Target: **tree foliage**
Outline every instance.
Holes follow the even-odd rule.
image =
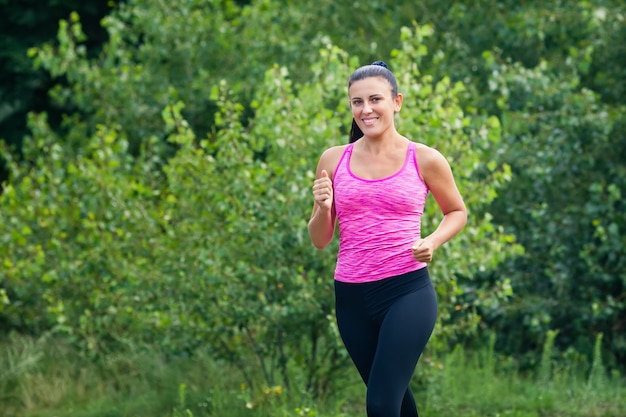
[[[48,72],[34,68],[32,61],[27,55],[27,50],[54,39],[60,20],[67,19],[72,11],[80,11],[87,35],[86,47],[93,53],[97,52],[99,45],[106,41],[106,33],[99,24],[99,20],[111,10],[110,6],[105,2],[94,0],[80,1],[70,0],[20,1],[1,0],[0,5],[0,58],[0,121],[0,137],[17,151],[21,150],[22,137],[27,134],[27,114],[32,111],[40,112],[45,111],[49,113],[53,126],[57,125],[62,113],[70,109],[60,108],[48,96],[48,91],[61,80],[52,78]],[[0,164],[0,181],[5,179]]]
[[[54,103],[45,114],[32,105],[22,155],[3,149],[10,175],[0,197],[0,324],[3,328],[40,334],[49,330],[61,331],[92,355],[129,345],[157,346],[169,355],[184,355],[202,347],[238,366],[250,385],[259,375],[268,383],[290,383],[292,366],[307,369],[307,388],[322,393],[346,363],[332,321],[332,270],[336,245],[318,254],[307,241],[306,222],[310,208],[309,188],[318,156],[325,147],[345,142],[350,119],[345,100],[345,81],[354,67],[382,57],[396,73],[406,98],[398,125],[403,134],[441,150],[450,161],[471,214],[467,230],[441,249],[431,268],[442,307],[434,348],[462,340],[476,341],[474,330],[497,331],[497,348],[532,362],[547,335],[555,335],[555,352],[572,361],[593,354],[593,341],[601,339],[607,355],[624,364],[626,301],[624,210],[626,143],[624,5],[616,0],[537,3],[485,0],[472,3],[424,1],[419,3],[376,1],[357,5],[323,0],[315,3],[261,0],[250,2],[177,0],[169,3],[129,1],[115,5],[101,23],[107,40],[96,49],[85,13],[74,13],[58,24],[57,40],[30,49],[28,55],[41,73],[60,82],[48,91]],[[423,230],[433,229],[441,216],[430,200]],[[11,53],[23,48],[19,67],[26,67],[26,46],[14,46]],[[53,108],[67,110],[59,128]]]
[[[618,329],[624,324],[625,262],[624,222],[622,197],[625,187],[623,162],[626,151],[623,133],[624,115],[614,112],[588,89],[580,89],[577,62],[573,60],[571,74],[555,75],[546,62],[531,70],[513,64],[509,69],[498,66],[492,79],[492,88],[502,92],[506,103],[503,114],[503,123],[507,126],[500,150],[502,159],[511,164],[517,187],[506,189],[502,194],[504,198],[492,204],[496,222],[508,225],[533,258],[512,259],[509,265],[515,277],[514,286],[525,297],[519,297],[510,306],[504,320],[498,320],[503,341],[512,352],[529,343],[539,347],[548,329],[559,329],[558,345],[564,350],[592,352],[593,339],[583,335],[604,334],[609,348],[619,359],[625,356],[626,339]]]
[[[28,155],[33,165],[11,164],[12,177],[1,198],[4,243],[2,251],[9,302],[2,314],[11,326],[36,331],[53,330],[67,333],[88,354],[96,355],[127,344],[157,346],[168,355],[189,354],[204,346],[214,354],[239,366],[249,385],[260,375],[268,383],[290,384],[291,366],[307,370],[309,389],[322,393],[347,362],[334,326],[332,288],[333,252],[316,252],[307,237],[306,224],[311,205],[310,190],[315,163],[324,148],[344,142],[351,115],[345,100],[345,82],[359,61],[330,44],[325,45],[307,83],[293,84],[286,69],[278,66],[269,69],[251,104],[255,115],[242,123],[244,106],[234,98],[227,81],[216,81],[208,98],[216,104],[215,132],[200,138],[182,116],[183,102],[173,101],[162,110],[163,131],[176,153],[165,161],[153,149],[160,141],[155,135],[135,159],[128,153],[128,135],[120,122],[98,125],[83,151],[65,152],[83,127],[79,122],[69,140],[56,137],[41,116],[32,118],[33,146]],[[443,250],[433,268],[443,312],[440,343],[476,327],[475,305],[494,302],[507,294],[507,282],[474,291],[474,299],[461,300],[463,279],[471,279],[477,270],[494,269],[516,247],[512,238],[493,225],[480,207],[495,198],[498,188],[509,179],[508,170],[491,163],[485,172],[480,162],[500,133],[497,119],[465,115],[458,102],[464,85],[420,75],[418,63],[425,52],[417,40],[431,35],[428,28],[405,29],[402,45],[390,63],[402,77],[406,90],[406,109],[400,122],[406,134],[448,153],[473,212],[466,232]],[[66,26],[71,36],[60,36],[62,54],[40,57],[59,68],[80,57],[72,38],[79,38],[79,26]],[[99,83],[100,69],[81,63],[82,76]],[[431,201],[425,227],[434,227],[441,215]]]

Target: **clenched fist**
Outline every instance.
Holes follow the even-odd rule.
[[[424,239],[419,239],[412,247],[412,252],[414,259],[420,262],[428,262],[432,261],[434,250],[434,246],[432,242],[428,240]]]
[[[331,179],[330,179],[326,170],[322,170],[321,176],[314,181],[313,190],[314,201],[318,205],[320,209],[325,210],[329,210],[332,208],[333,200],[333,188]]]

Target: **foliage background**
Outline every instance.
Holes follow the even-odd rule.
[[[156,349],[169,357],[186,357],[201,349],[237,367],[248,385],[299,384],[322,396],[348,365],[332,319],[332,270],[336,246],[319,253],[307,242],[306,223],[310,206],[309,188],[318,156],[325,147],[345,142],[350,119],[345,99],[345,81],[355,67],[382,58],[390,64],[407,99],[397,125],[404,134],[441,150],[449,159],[471,212],[465,232],[443,248],[432,266],[441,305],[440,323],[430,348],[443,351],[458,343],[479,347],[495,332],[495,350],[533,368],[548,334],[554,334],[554,360],[588,368],[598,339],[607,365],[621,370],[626,362],[625,221],[623,202],[626,152],[624,5],[617,1],[553,1],[545,3],[481,0],[470,6],[460,2],[371,2],[357,5],[326,1],[302,4],[289,1],[194,1],[110,3],[105,9],[99,2],[48,1],[54,12],[44,18],[31,4],[3,2],[3,63],[0,118],[4,182],[0,202],[0,327],[4,333],[17,332],[40,336],[54,331],[94,360],[123,349]],[[424,225],[426,231],[435,226],[439,216],[431,201]]]

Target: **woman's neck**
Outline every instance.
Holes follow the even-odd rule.
[[[393,132],[392,134],[373,138],[365,136],[358,140],[356,145],[364,151],[368,153],[376,155],[376,154],[393,152],[400,149],[405,150],[408,139],[402,136],[398,132]]]

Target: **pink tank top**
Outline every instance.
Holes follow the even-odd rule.
[[[353,144],[348,145],[341,158],[335,171],[333,180],[335,209],[339,223],[340,242],[335,273],[335,279],[342,282],[355,283],[372,282],[424,268],[427,264],[413,259],[411,248],[420,237],[420,222],[428,192],[428,188],[419,174],[416,156],[416,144],[410,141],[404,164],[400,170],[389,177],[375,180],[369,180],[358,177],[350,171],[350,161],[353,148]]]

